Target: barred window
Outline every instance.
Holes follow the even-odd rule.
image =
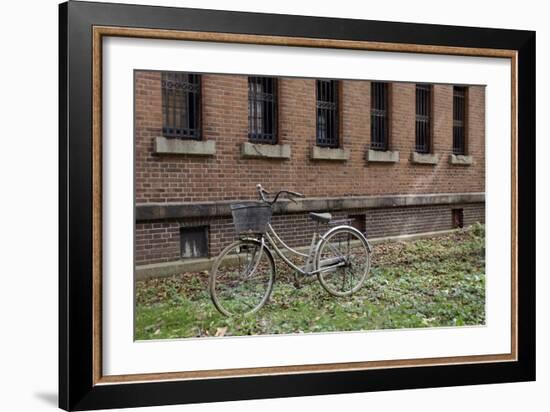
[[[248,95],[249,99],[248,110],[249,140],[254,142],[276,144],[277,142],[277,79],[269,77],[248,77]]]
[[[162,91],[163,131],[163,135],[170,138],[192,139],[197,140],[201,140],[201,101],[201,80],[200,75],[182,72],[163,72],[161,77]]]
[[[389,142],[389,87],[388,83],[382,82],[373,82],[371,85],[371,149],[383,151],[388,150]]]
[[[431,124],[432,102],[432,90],[431,85],[425,84],[416,84],[416,133],[415,150],[419,153],[429,153],[431,149],[430,147],[431,143]]]
[[[453,89],[453,153],[459,155],[464,155],[466,152],[466,95],[467,97],[466,87],[461,87],[455,86]]]
[[[338,147],[339,145],[338,92],[338,81],[334,80],[317,80],[316,85],[316,108],[317,112],[316,133],[316,142],[318,146],[333,147]]]

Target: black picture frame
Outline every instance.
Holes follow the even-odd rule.
[[[313,395],[527,381],[535,380],[535,55],[535,32],[527,31],[297,16],[69,1],[59,6],[59,321],[59,406],[66,410],[82,410]],[[518,293],[517,361],[347,371],[153,382],[95,385],[93,377],[93,288],[92,265],[93,256],[92,203],[92,26],[110,26],[314,38],[509,50],[517,51],[517,99],[518,189],[517,193]]]

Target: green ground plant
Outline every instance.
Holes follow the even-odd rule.
[[[468,228],[448,235],[407,242],[388,242],[375,245],[370,275],[361,290],[348,298],[337,298],[328,294],[316,280],[304,282],[301,288],[294,288],[292,271],[277,260],[277,276],[271,300],[257,314],[239,318],[225,318],[214,308],[208,292],[208,272],[184,273],[170,277],[136,282],[136,340],[196,337],[299,333],[480,325],[485,324],[485,230],[483,225],[476,224]]]

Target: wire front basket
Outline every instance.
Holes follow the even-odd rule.
[[[271,205],[261,202],[243,202],[230,205],[232,213],[233,221],[236,233],[239,235],[247,235],[262,234],[266,232],[268,225],[271,221],[272,211]]]

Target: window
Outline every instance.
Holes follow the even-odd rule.
[[[429,153],[431,149],[430,147],[431,143],[431,119],[432,105],[431,86],[427,84],[416,84],[416,130],[415,151],[419,153]]]
[[[318,146],[335,147],[339,147],[338,102],[338,81],[334,80],[317,80],[316,85],[316,106],[317,114],[316,137],[316,142]]]
[[[457,155],[464,155],[466,152],[466,101],[466,88],[455,86],[453,89],[453,153]]]
[[[248,92],[249,100],[248,111],[249,133],[249,140],[254,142],[276,144],[277,142],[277,79],[268,77],[248,77]]]
[[[192,139],[201,140],[200,120],[201,112],[200,92],[201,86],[200,75],[181,72],[163,72],[161,77],[162,91],[163,131],[163,136],[171,138]]]
[[[388,150],[389,132],[389,88],[388,83],[378,82],[373,82],[371,85],[371,149],[384,151]]]
[[[198,226],[194,227],[180,227],[180,238],[181,258],[189,258],[208,257],[208,226]]]

